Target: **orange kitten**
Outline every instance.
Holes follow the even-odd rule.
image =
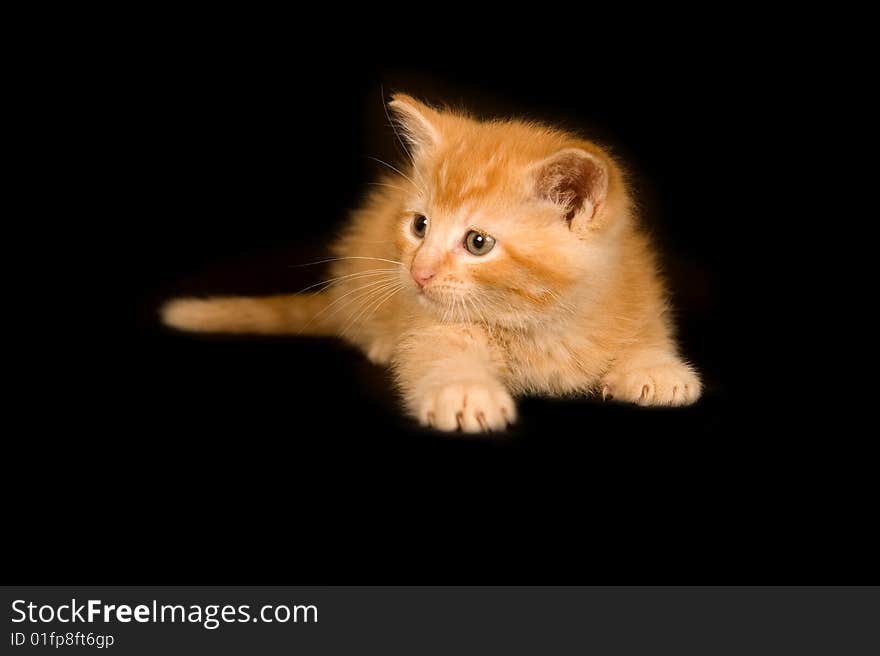
[[[513,121],[480,122],[464,114],[433,109],[405,95],[396,95],[390,105],[412,152],[412,167],[386,180],[358,212],[334,248],[333,283],[318,293],[258,298],[177,299],[163,307],[163,319],[169,326],[192,331],[338,335],[360,347],[372,361],[392,367],[408,412],[422,423],[443,430],[485,431],[502,429],[516,418],[514,396],[529,394],[564,395],[595,393],[644,405],[685,405],[696,401],[702,389],[698,375],[677,353],[663,286],[658,278],[652,247],[636,223],[624,176],[617,164],[598,146],[567,133],[536,124]]]

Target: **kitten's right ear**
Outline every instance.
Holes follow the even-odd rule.
[[[392,96],[392,100],[388,105],[393,113],[393,119],[398,132],[408,143],[415,154],[437,146],[441,143],[442,137],[439,126],[441,122],[441,117],[439,112],[407,95],[398,93]]]
[[[581,148],[571,147],[562,150],[550,157],[534,165],[535,189],[539,197],[552,202],[557,205],[572,230],[576,232],[582,232],[595,224],[598,217],[603,211],[608,192],[609,178],[608,167],[600,157]]]

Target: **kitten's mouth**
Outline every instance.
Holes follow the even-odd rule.
[[[443,310],[452,302],[456,292],[448,289],[438,288],[431,289],[419,288],[416,295],[419,302],[425,306],[437,310]]]
[[[441,294],[438,294],[438,290],[429,290],[425,288],[418,288],[416,291],[416,295],[419,302],[428,307],[439,308],[444,305],[444,299]]]

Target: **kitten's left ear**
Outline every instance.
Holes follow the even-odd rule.
[[[608,167],[598,156],[579,148],[566,148],[543,160],[534,165],[535,192],[540,198],[551,201],[559,206],[563,216],[573,231],[579,232],[594,224],[602,210],[608,194]]]
[[[398,93],[393,95],[392,100],[388,105],[394,114],[395,122],[401,135],[414,150],[416,154],[429,148],[435,147],[441,143],[442,137],[440,130],[441,116],[439,112],[407,95]]]

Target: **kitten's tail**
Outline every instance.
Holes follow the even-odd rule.
[[[161,308],[162,321],[167,325],[178,329],[197,332],[266,334],[297,334],[319,336],[335,334],[336,325],[324,310],[331,304],[330,296],[322,293],[257,297],[224,297],[204,299],[184,298],[172,300]]]

